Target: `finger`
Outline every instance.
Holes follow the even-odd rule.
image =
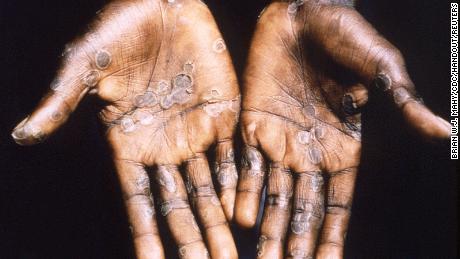
[[[313,171],[315,172],[307,172],[299,173],[295,185],[293,204],[293,214],[291,220],[291,231],[288,239],[287,248],[287,258],[314,258],[314,254],[319,230],[323,221],[324,213],[324,198],[323,177],[321,172]]]
[[[12,136],[15,141],[21,145],[32,145],[41,142],[59,128],[68,118],[70,113],[74,111],[81,100],[86,94],[96,87],[105,74],[104,70],[108,69],[111,64],[111,54],[105,50],[96,50],[95,46],[88,43],[90,38],[95,35],[89,34],[85,38],[79,40],[74,43],[69,45],[64,53],[61,67],[51,85],[48,93],[40,102],[34,112],[20,123],[13,131]]]
[[[42,99],[34,112],[15,127],[13,131],[12,136],[16,143],[23,145],[31,145],[39,143],[45,139],[64,123],[65,123],[72,111],[74,111],[78,103],[89,90],[89,86],[94,84],[93,80],[99,75],[95,72],[91,71],[86,74],[77,76],[70,72],[63,72],[52,84],[52,90]]]
[[[26,118],[13,130],[12,137],[19,145],[31,145],[41,142],[59,128],[68,118],[70,113],[74,111],[81,99],[89,92],[97,92],[96,87],[103,78],[119,68],[120,60],[116,61],[114,57],[120,55],[120,48],[132,48],[132,41],[122,41],[118,40],[128,35],[127,29],[119,26],[122,19],[126,24],[126,17],[138,17],[137,21],[142,21],[143,17],[139,17],[138,4],[134,1],[125,4],[121,5],[117,3],[110,4],[99,13],[98,17],[84,36],[67,45],[63,55],[61,67],[51,85],[51,91],[43,98],[34,112]],[[106,100],[113,98],[107,91],[101,91],[98,96]]]
[[[166,217],[166,220],[172,235],[176,242],[179,248],[179,254],[181,258],[208,258],[209,256],[208,252],[202,238],[201,233],[194,216],[191,210],[187,199],[187,195],[184,183],[176,165],[159,165],[156,174],[156,180],[159,185],[159,191],[161,199],[161,214]]]
[[[445,120],[433,114],[427,107],[417,100],[404,88],[400,87],[400,88],[394,90],[393,94],[396,104],[401,108],[403,115],[405,119],[412,128],[419,134],[428,139],[441,139],[450,137],[451,131],[451,125]]]
[[[130,161],[118,160],[115,163],[117,169],[124,201],[132,231],[135,252],[138,259],[147,258],[164,258],[164,253],[159,234],[155,217],[155,212],[152,195],[150,189],[150,180],[143,166],[139,164]]]
[[[250,228],[255,225],[259,209],[259,205],[264,181],[265,171],[265,167],[262,154],[255,148],[247,145],[243,152],[241,176],[238,183],[235,205],[235,220],[241,227]]]
[[[291,213],[291,202],[293,185],[293,181],[291,173],[289,170],[276,163],[271,163],[267,186],[267,197],[265,201],[265,207],[261,227],[261,232],[258,247],[258,258],[265,258],[270,259],[283,258],[284,243]]]
[[[319,5],[311,3],[306,3],[308,14],[306,23],[309,24],[307,33],[334,61],[358,74],[368,86],[375,85],[390,95],[398,107],[400,107],[406,120],[414,127],[416,131],[429,138],[448,138],[450,134],[450,124],[436,116],[431,111],[418,101],[414,86],[407,72],[402,55],[394,46],[385,39],[356,11],[351,8],[334,5]]]
[[[192,203],[197,214],[202,227],[203,227],[206,240],[212,258],[238,258],[235,244],[220,202],[214,190],[210,170],[206,157],[202,154],[197,154],[195,158],[189,159],[187,162],[186,170],[188,181],[188,185],[192,195]]]
[[[361,112],[361,108],[368,102],[368,91],[366,87],[364,85],[360,84],[356,84],[356,85],[351,86],[345,93],[342,98],[342,110],[345,116],[351,116],[357,114]]]
[[[229,140],[217,142],[216,153],[217,151],[216,160],[215,172],[217,176],[217,182],[219,186],[219,197],[222,204],[223,209],[228,221],[231,221],[233,218],[236,190],[238,175],[234,159],[233,141]]]
[[[317,254],[317,258],[343,258],[343,249],[349,221],[351,213],[352,200],[357,172],[357,168],[355,167],[331,174],[327,188],[326,212],[320,240]]]

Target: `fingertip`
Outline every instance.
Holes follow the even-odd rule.
[[[27,117],[16,126],[12,132],[11,135],[14,141],[18,144],[22,146],[28,146],[33,145],[39,143],[43,141],[45,137],[41,129],[37,127],[35,127],[29,123],[29,117]]]
[[[452,134],[452,125],[448,122],[442,118],[438,116],[437,117],[439,124],[443,126],[443,133],[444,137],[442,138],[450,138]]]
[[[316,257],[318,259],[339,258],[343,258],[343,247],[335,244],[321,244],[319,245]]]
[[[259,237],[258,252],[258,257],[256,258],[265,259],[282,259],[283,257],[283,243],[279,241],[275,240],[264,240],[262,235],[260,239]],[[263,240],[262,242],[260,241]]]
[[[71,112],[71,110],[65,98],[56,93],[52,93],[44,97],[34,112],[33,112],[16,126],[11,135],[14,140],[17,144],[27,146],[37,144],[43,141],[54,132],[63,124],[66,122]]]
[[[234,211],[236,194],[235,190],[224,190],[221,195],[220,198],[224,212],[225,215],[228,222],[231,222],[233,219],[234,215]]]
[[[427,139],[431,141],[435,141],[442,140],[450,138],[451,134],[451,125],[446,121],[438,116],[435,115],[427,108],[424,105],[417,102],[409,102],[403,106],[403,114],[406,120],[411,127],[419,134]]]
[[[209,253],[206,247],[203,242],[196,242],[189,244],[179,247],[179,251],[178,251],[180,258],[187,259],[205,259],[210,258]]]
[[[236,195],[235,222],[241,227],[247,229],[253,228],[255,226],[257,218],[259,207],[259,195],[253,193],[245,192],[241,192]]]
[[[163,246],[162,247],[161,240],[155,235],[144,235],[146,236],[139,237],[134,239],[134,243],[136,250],[136,257],[139,259],[144,259],[153,258],[164,259],[165,257]]]
[[[211,258],[228,259],[234,259],[238,258],[237,249],[228,225],[221,225],[214,227],[207,230],[208,231],[207,235],[210,237],[208,241],[210,253],[211,253]]]

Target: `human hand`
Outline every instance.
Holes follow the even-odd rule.
[[[135,251],[138,258],[165,258],[157,227],[153,195],[160,206],[159,210],[165,218],[171,233],[179,248],[179,255],[183,258],[208,258],[208,251],[212,258],[237,258],[237,252],[226,220],[232,218],[237,176],[233,155],[233,135],[239,111],[239,92],[233,67],[224,42],[211,14],[204,4],[195,0],[144,1],[138,0],[119,0],[111,3],[99,13],[97,19],[86,34],[69,45],[64,52],[62,66],[51,86],[51,91],[41,102],[36,110],[15,128],[12,135],[16,142],[22,145],[36,144],[50,135],[65,122],[70,114],[87,93],[96,95],[106,103],[100,114],[101,120],[107,127],[106,138],[111,147],[133,235]],[[219,196],[217,198],[205,152],[216,143],[216,162]],[[182,164],[185,170],[182,178],[179,168]],[[148,171],[155,181],[152,187]],[[193,206],[189,206],[189,198]]]
[[[361,109],[367,102],[369,88],[376,87],[384,92],[400,111],[410,127],[427,140],[446,139],[450,133],[450,124],[435,115],[421,103],[405,68],[402,56],[398,50],[376,32],[351,6],[351,1],[309,0],[299,1],[276,1],[267,7],[260,17],[249,52],[248,62],[243,81],[243,99],[241,119],[244,140],[246,144],[235,206],[235,221],[243,227],[252,227],[255,223],[265,178],[267,178],[267,194],[258,248],[258,258],[341,258],[350,214],[357,169],[360,163],[361,141]],[[268,160],[266,168],[264,158]]]

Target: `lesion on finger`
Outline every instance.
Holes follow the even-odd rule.
[[[155,209],[153,205],[153,201],[149,200],[142,201],[136,200],[131,201],[127,203],[127,210],[132,213],[136,217],[130,217],[129,221],[130,223],[130,229],[134,238],[140,237],[148,235],[158,235],[158,230],[154,227],[156,223],[153,222],[155,217]]]
[[[300,172],[296,174],[297,180],[295,198],[294,196],[293,214],[291,224],[291,231],[297,235],[303,235],[304,233],[311,232],[315,233],[321,226],[325,213],[325,209],[323,197],[324,193],[324,180],[322,172],[317,171]]]
[[[303,171],[305,172],[300,172],[296,174],[296,176],[298,180],[299,189],[312,191],[314,193],[319,193],[323,191],[324,182],[324,176],[322,172],[320,171]]]
[[[263,186],[264,182],[265,171],[266,171],[264,162],[262,154],[254,147],[250,146],[246,146],[243,152],[242,163],[241,161],[242,167],[240,181],[241,184],[238,185],[238,192],[248,192],[259,193]]]
[[[58,73],[56,77],[50,84],[50,88],[53,92],[60,93],[68,98],[77,95],[77,98],[81,98],[81,91],[88,91],[92,94],[97,92],[97,85],[110,73],[105,70],[109,70],[112,64],[112,54],[108,49],[100,48],[95,45],[89,43],[82,38],[77,40],[74,42],[67,44],[62,54],[62,63],[63,67]],[[84,37],[94,37],[90,32],[89,34]]]
[[[280,246],[282,246],[284,242],[284,239],[280,238],[272,237],[264,235],[260,235],[257,245],[257,258],[262,258],[267,250],[267,245],[268,247],[270,242],[271,242],[276,244]]]
[[[149,178],[144,169],[139,169],[138,173],[134,175],[135,179],[129,179],[124,188],[123,197],[128,212],[130,227],[133,237],[136,238],[148,235],[158,235],[154,220],[155,214],[154,201],[150,189],[150,183]]]
[[[187,201],[187,194],[184,188],[179,188],[182,184],[182,176],[181,176],[177,165],[160,165],[157,167],[157,171],[155,175],[155,179],[159,186],[159,191],[161,196],[163,200],[167,201],[172,200],[180,200]]]
[[[246,146],[242,159],[242,167],[244,171],[245,169],[246,175],[247,175],[251,177],[258,177],[262,176],[262,175],[265,170],[265,165],[263,161],[263,157],[261,153],[255,148],[251,146]]]
[[[196,241],[192,241],[185,244],[180,245],[178,251],[180,258],[206,258],[210,258],[208,250],[205,248],[203,246],[202,240],[194,240]]]
[[[286,257],[288,259],[313,259],[314,257],[312,254],[312,253],[307,252],[301,249],[294,249],[290,251]]]
[[[237,169],[235,163],[235,156],[233,146],[233,141],[230,139],[226,139],[218,141],[216,149],[217,151],[216,160],[214,164],[214,172],[216,175],[217,180],[220,185],[220,190],[229,189],[233,189],[237,186],[238,176]]]
[[[303,199],[298,199],[294,198],[294,210],[291,223],[291,231],[296,235],[303,235],[304,233],[316,231],[320,228],[324,217],[324,202],[319,200]]]
[[[218,162],[215,163],[215,167],[214,171],[215,171],[217,177],[217,181],[219,182],[221,191],[222,190],[227,189],[233,189],[236,187],[238,179],[238,175],[236,166],[234,161],[230,162],[222,161],[220,163]]]
[[[261,235],[259,239],[258,252],[258,257],[267,258],[276,254],[280,254],[283,248],[284,243],[289,223],[289,219],[291,214],[293,189],[293,177],[290,171],[279,162],[272,162],[270,165],[267,188],[267,196],[265,200],[265,206],[261,225],[260,229]]]
[[[178,198],[176,199],[164,200],[161,206],[162,215],[166,217],[171,233],[176,241],[179,249],[179,255],[183,258],[197,258],[192,255],[197,256],[196,252],[202,254],[208,251],[203,242],[202,234],[195,217],[191,211],[187,200]],[[186,235],[184,235],[184,230],[186,230]]]
[[[281,163],[271,163],[268,175],[267,194],[265,205],[266,207],[273,208],[279,210],[286,211],[291,209],[291,199],[293,195],[293,178],[290,170],[281,165]]]
[[[192,198],[192,205],[196,208],[198,202],[203,203],[203,202],[210,205],[218,207],[222,206],[221,205],[220,201],[216,194],[214,187],[212,185],[196,186],[196,187],[189,183],[187,186],[189,193]]]
[[[403,85],[393,82],[390,76],[383,73],[381,73],[376,76],[371,84],[374,87],[379,90],[387,93],[390,95],[397,107],[401,108],[409,102],[414,102],[423,103],[423,101],[418,95],[415,90],[412,81],[411,83],[409,79],[405,80],[407,85]]]
[[[422,98],[417,95],[414,95],[409,92],[405,87],[398,87],[398,88],[392,90],[393,99],[396,106],[402,109],[407,103],[412,102],[423,104],[423,102]]]
[[[191,208],[188,202],[188,200],[182,199],[172,199],[174,200],[169,200],[163,201],[160,205],[160,210],[162,215],[166,217],[169,214],[174,210],[185,209]]]
[[[177,166],[173,165],[160,165],[162,166],[158,166],[158,169],[156,175],[156,180],[160,186],[162,186],[167,192],[171,193],[175,193],[177,189],[177,186],[175,178],[175,174],[176,174],[178,169]]]
[[[266,206],[269,207],[274,207],[278,209],[285,210],[289,210],[290,206],[290,202],[292,195],[286,194],[271,194],[267,196],[266,201]]]

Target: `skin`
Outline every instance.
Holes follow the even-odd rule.
[[[106,103],[100,113],[101,120],[107,127],[105,136],[112,149],[113,157],[131,227],[135,251],[137,258],[164,258],[164,252],[155,217],[165,216],[171,233],[179,248],[178,253],[181,258],[237,258],[236,248],[227,221],[232,219],[237,177],[233,154],[233,136],[240,107],[240,98],[237,81],[231,60],[221,35],[208,8],[199,0],[121,0],[111,2],[101,11],[87,33],[68,45],[63,55],[62,65],[47,96],[43,98],[37,109],[14,129],[12,136],[19,145],[31,145],[41,142],[59,128],[76,108],[80,100],[88,94],[94,94]],[[205,152],[215,144],[217,188],[214,188],[210,169]]]
[[[63,124],[85,94],[95,94],[107,103],[101,112],[101,121],[108,126],[106,137],[113,150],[113,155],[133,233],[134,246],[138,258],[163,258],[164,254],[155,220],[155,210],[165,215],[172,234],[179,246],[179,256],[186,258],[206,258],[208,251],[213,258],[236,258],[236,250],[225,220],[232,219],[236,182],[232,138],[239,107],[239,95],[232,64],[211,14],[201,2],[190,0],[177,2],[127,0],[111,2],[100,14],[88,33],[68,46],[64,54],[63,63],[50,92],[35,111],[15,128],[12,136],[21,146],[41,142]],[[264,179],[267,178],[267,196],[258,254],[262,258],[294,257],[340,258],[343,254],[343,246],[350,213],[354,184],[361,151],[359,108],[367,102],[367,87],[379,86],[400,109],[410,126],[427,139],[448,138],[451,125],[434,115],[418,101],[400,54],[393,46],[382,38],[344,1],[311,3],[307,1],[294,8],[285,2],[273,2],[261,17],[254,36],[244,80],[242,124],[245,143],[243,169],[239,183],[236,210],[236,221],[243,227],[254,227]],[[216,153],[220,204],[216,196],[207,159],[204,154],[212,144],[216,144]],[[154,209],[152,190],[159,207]],[[182,175],[179,166],[185,167]]]
[[[263,187],[266,182],[267,191],[258,247],[258,258],[342,258],[346,233],[351,211],[352,200],[357,170],[360,164],[361,142],[361,123],[360,108],[368,101],[368,89],[375,87],[384,92],[401,113],[413,130],[427,140],[437,140],[449,138],[450,125],[444,120],[435,115],[419,101],[399,51],[375,31],[372,27],[352,6],[352,2],[323,0],[317,1],[274,1],[261,14],[250,47],[247,66],[243,79],[243,97],[241,119],[242,131],[245,144],[243,166],[238,185],[235,209],[235,220],[241,227],[250,228],[255,225]]]

